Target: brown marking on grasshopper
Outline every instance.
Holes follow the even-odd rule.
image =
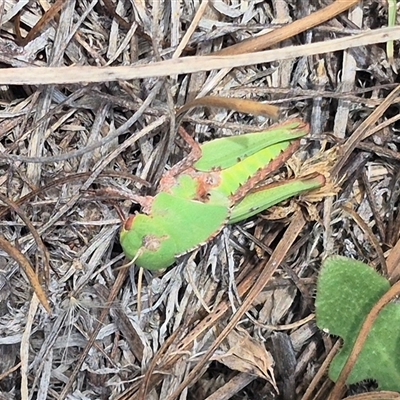
[[[199,173],[196,178],[197,186],[196,196],[196,200],[202,201],[204,202],[209,200],[210,191],[214,188],[218,187],[221,182],[221,178],[220,173],[216,171],[214,171],[207,173]]]
[[[123,228],[124,230],[128,231],[132,229],[132,226],[134,221],[135,215],[129,215],[127,219],[124,221]]]
[[[152,252],[156,252],[160,249],[161,243],[169,238],[169,236],[165,235],[164,235],[160,237],[153,235],[145,235],[143,239],[143,247],[147,250]]]
[[[188,167],[177,176],[169,173],[165,174],[160,181],[159,189],[158,192],[165,192],[170,193],[172,192],[172,188],[178,184],[178,178],[184,175],[188,176],[193,179],[196,183],[196,193],[193,199],[204,202],[208,201],[208,197],[211,190],[218,187],[221,182],[221,178],[219,170],[214,170],[209,172],[199,171],[192,167]]]

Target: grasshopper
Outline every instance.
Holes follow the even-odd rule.
[[[201,246],[216,236],[226,224],[236,223],[257,214],[282,201],[306,191],[321,187],[325,181],[322,175],[290,180],[286,182],[255,189],[269,175],[274,172],[291,157],[300,146],[300,138],[308,134],[309,126],[300,120],[296,119],[272,127],[265,131],[217,139],[198,145],[191,136],[180,128],[180,134],[192,147],[191,153],[182,161],[165,173],[160,182],[158,191],[154,197],[137,197],[142,207],[142,213],[131,216],[124,222],[120,236],[120,240],[124,253],[140,267],[151,270],[157,270],[167,268],[175,262],[176,258]]]

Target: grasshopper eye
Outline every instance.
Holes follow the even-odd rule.
[[[125,220],[123,228],[124,230],[128,231],[132,229],[133,222],[135,217],[136,216],[132,215],[130,216]]]

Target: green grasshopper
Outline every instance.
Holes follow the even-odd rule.
[[[121,231],[120,240],[124,253],[140,267],[152,270],[163,269],[173,264],[178,257],[204,244],[218,234],[226,224],[236,223],[252,216],[282,201],[306,191],[323,186],[325,181],[322,175],[290,180],[281,184],[276,184],[253,190],[257,185],[289,159],[298,148],[302,137],[308,133],[308,125],[299,120],[294,120],[272,127],[266,131],[212,140],[199,146],[182,128],[179,133],[192,147],[191,153],[182,161],[166,172],[160,182],[159,190],[154,197],[137,197],[137,201],[141,204],[143,213],[128,217]]]

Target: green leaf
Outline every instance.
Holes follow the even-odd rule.
[[[342,337],[344,342],[343,347],[331,363],[329,375],[333,382],[337,380],[342,369],[349,356],[365,318],[376,303],[390,288],[388,280],[381,276],[373,269],[364,263],[343,257],[336,256],[327,259],[322,267],[318,281],[316,304],[316,315],[318,327],[328,333]],[[373,379],[377,381],[380,389],[400,391],[400,304],[390,303],[381,311],[372,328],[356,363],[346,383],[351,384],[367,379]]]

